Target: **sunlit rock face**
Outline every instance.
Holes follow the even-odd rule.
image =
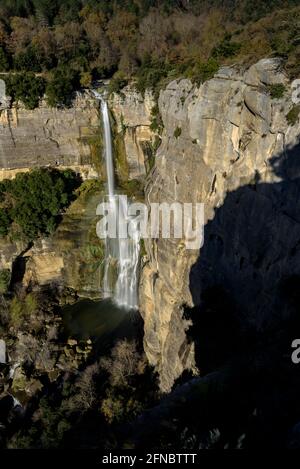
[[[72,106],[68,108],[49,108],[45,102],[41,102],[39,107],[31,111],[26,109],[20,104],[10,107],[8,98],[3,99],[0,108],[0,178],[14,177],[16,172],[27,170],[33,167],[48,166],[54,166],[59,168],[71,167],[85,178],[96,177],[96,173],[92,166],[89,138],[93,137],[99,127],[99,118],[97,102],[87,92],[77,94]]]
[[[275,156],[280,157],[297,144],[300,131],[299,120],[293,125],[288,125],[286,116],[293,106],[291,85],[282,71],[280,61],[273,59],[265,59],[245,70],[237,68],[223,68],[210,80],[198,87],[194,86],[187,80],[173,81],[160,93],[159,106],[164,125],[161,145],[157,152],[155,165],[147,186],[146,202],[203,202],[205,206],[205,224],[214,219],[216,211],[222,207],[228,195],[242,187],[253,184],[275,185],[280,182],[283,176],[276,168]],[[186,368],[196,372],[193,343],[187,339],[186,332],[191,322],[183,318],[183,305],[200,304],[202,290],[206,284],[197,267],[192,268],[193,264],[201,265],[201,253],[186,249],[181,240],[154,239],[146,242],[147,261],[143,269],[140,290],[140,305],[145,324],[144,347],[149,360],[159,371],[161,389],[167,392]],[[240,238],[246,233],[243,227],[234,225],[234,230],[226,226],[220,210],[220,226],[227,231],[222,252],[215,249],[214,256],[206,256],[206,269],[210,270],[211,284],[219,282],[226,277],[234,244],[241,251]],[[255,207],[259,211],[258,222],[264,220],[264,211],[272,201],[258,191],[248,208]],[[283,84],[286,92],[278,99],[271,98],[270,85]],[[246,251],[237,253],[239,260],[243,257],[247,261],[255,247],[250,243],[243,243]],[[223,256],[223,262],[217,264],[221,272],[217,273],[214,264],[219,256]],[[207,252],[207,239],[202,249]],[[244,205],[237,209],[248,211]],[[246,218],[240,217],[240,222],[244,223]]]
[[[127,175],[128,179],[136,179],[145,177],[147,170],[147,165],[148,151],[154,139],[154,133],[151,129],[151,112],[155,103],[151,92],[146,92],[144,96],[129,86],[122,90],[121,94],[111,94],[109,101],[109,105],[115,120],[115,135],[122,139],[124,153],[126,157],[127,171]]]

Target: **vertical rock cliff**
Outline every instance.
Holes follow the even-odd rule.
[[[122,90],[121,94],[113,94],[110,99],[109,104],[115,120],[115,138],[117,149],[115,153],[116,159],[116,169],[120,171],[122,163],[120,160],[123,155],[123,164],[126,168],[126,172],[122,174],[123,178],[133,179],[144,178],[149,164],[148,160],[154,138],[154,134],[151,129],[151,113],[154,103],[152,94],[148,92],[143,96],[131,87],[127,87]]]
[[[173,81],[160,93],[159,106],[164,126],[161,145],[157,151],[155,165],[149,178],[146,193],[146,202],[204,202],[206,223],[214,219],[215,213],[223,204],[227,196],[242,187],[253,184],[276,184],[281,178],[279,173],[274,170],[274,157],[285,154],[289,148],[297,146],[300,129],[298,119],[292,120],[285,117],[297,112],[293,103],[291,86],[282,70],[280,60],[265,59],[245,70],[235,67],[221,68],[214,78],[198,87],[194,86],[187,80]],[[140,303],[145,325],[144,347],[149,360],[159,371],[161,390],[168,391],[184,369],[202,372],[196,369],[193,342],[187,339],[187,331],[191,323],[183,317],[184,305],[191,306],[201,302],[201,290],[200,273],[194,268],[192,277],[191,270],[201,253],[186,249],[181,240],[156,239],[146,242],[147,262],[143,269],[140,288]],[[231,229],[228,225],[226,241],[218,255],[216,248],[211,259],[225,256],[218,281],[226,277],[230,257],[226,258],[226,249],[235,244],[240,251],[239,236],[246,236],[240,225],[230,239]],[[256,199],[262,208],[273,202],[258,194]],[[251,252],[236,252],[238,257],[251,258]],[[214,266],[206,263],[207,272],[214,272]],[[283,90],[278,97],[271,91],[275,89]],[[237,212],[248,209],[237,207]],[[219,236],[222,244],[222,232]],[[247,249],[255,249],[247,245]]]
[[[15,104],[11,107],[8,97],[0,107],[0,178],[14,177],[17,172],[29,170],[30,168],[43,166],[70,167],[82,174],[83,178],[98,177],[92,165],[91,152],[92,139],[99,132],[99,117],[97,104],[91,95],[87,92],[82,94],[78,93],[72,107],[68,108],[49,108],[43,101],[38,108],[31,111],[27,110],[20,104]]]

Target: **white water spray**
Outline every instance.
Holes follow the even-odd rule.
[[[115,302],[120,306],[130,309],[134,309],[138,308],[138,271],[139,267],[140,235],[136,219],[128,216],[128,203],[125,202],[126,199],[117,197],[115,192],[113,156],[111,130],[107,103],[100,94],[94,91],[96,98],[100,100],[104,131],[104,154],[106,163],[106,167],[108,191],[108,197],[111,208],[116,215],[119,209],[119,220],[127,222],[133,235],[124,239],[119,237],[119,232],[116,239],[107,238],[105,244],[105,261],[103,283],[103,294],[105,298],[112,297]],[[117,280],[114,279],[114,272],[117,271]]]

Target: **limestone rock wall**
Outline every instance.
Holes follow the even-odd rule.
[[[13,177],[16,172],[40,166],[70,167],[82,174],[84,178],[98,177],[92,165],[89,138],[93,137],[99,130],[99,119],[98,104],[90,94],[86,92],[77,95],[71,108],[49,108],[43,101],[38,108],[31,111],[26,109],[20,104],[9,107],[9,101],[1,106],[0,113],[0,178]]]
[[[271,163],[276,155],[283,155],[287,148],[297,145],[300,130],[299,121],[289,126],[285,116],[293,107],[291,85],[282,71],[280,61],[268,58],[259,62],[247,70],[240,70],[236,67],[222,69],[210,80],[198,87],[193,86],[188,80],[173,81],[160,93],[159,106],[164,125],[162,141],[156,155],[156,161],[146,187],[146,202],[205,202],[205,223],[214,218],[215,212],[229,193],[256,180],[262,183],[272,183],[280,180]],[[194,305],[190,288],[190,271],[199,255],[196,251],[186,250],[182,240],[155,239],[146,241],[147,261],[142,272],[140,287],[140,305],[145,328],[144,347],[149,360],[159,372],[162,391],[168,391],[184,370],[189,369],[195,372],[194,345],[187,340],[186,333],[189,323],[183,316],[183,305]],[[272,99],[269,86],[282,83],[286,91],[280,99]]]
[[[129,179],[137,179],[145,176],[147,167],[147,152],[146,150],[154,139],[154,134],[151,130],[151,111],[154,105],[154,100],[151,92],[146,92],[144,98],[140,93],[129,87],[125,87],[120,94],[113,94],[110,98],[109,105],[116,123],[115,131],[123,141],[128,167],[128,173]]]

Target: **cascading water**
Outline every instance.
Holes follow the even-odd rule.
[[[105,298],[111,297],[118,305],[130,309],[136,309],[138,306],[138,278],[140,243],[140,236],[137,220],[133,217],[128,216],[128,203],[126,197],[120,197],[115,193],[112,143],[111,130],[107,103],[100,94],[94,91],[96,98],[100,100],[104,131],[104,153],[106,164],[108,195],[109,204],[120,224],[127,224],[131,232],[131,237],[121,238],[117,222],[117,239],[106,238],[105,245],[105,260],[103,284],[103,294]],[[115,280],[114,271],[117,271],[117,279]]]

